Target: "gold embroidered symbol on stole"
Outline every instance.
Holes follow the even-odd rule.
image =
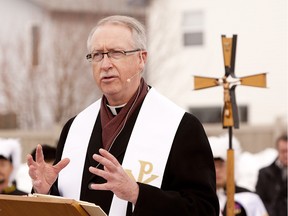
[[[153,164],[147,161],[145,161],[139,160],[140,164],[140,168],[138,177],[137,181],[132,172],[132,170],[127,169],[125,170],[127,174],[128,174],[130,178],[138,182],[147,184],[151,182],[157,178],[159,177],[159,176],[152,174],[153,168]],[[144,180],[145,175],[148,175],[151,174],[150,176]]]

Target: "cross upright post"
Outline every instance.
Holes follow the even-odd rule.
[[[194,76],[194,90],[196,90],[218,86],[223,86],[224,94],[224,106],[222,112],[222,128],[228,128],[229,140],[229,147],[227,150],[227,180],[226,185],[227,195],[226,216],[235,216],[235,208],[234,199],[235,189],[234,166],[234,153],[232,140],[233,134],[233,128],[239,128],[239,118],[235,92],[236,86],[241,85],[256,87],[266,87],[266,73],[262,73],[254,75],[237,78],[234,73],[235,65],[236,53],[237,35],[233,35],[233,37],[227,37],[224,35],[222,35],[222,45],[224,61],[225,71],[223,78],[217,78],[198,76]]]

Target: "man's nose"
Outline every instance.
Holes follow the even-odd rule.
[[[105,70],[106,70],[112,67],[112,63],[110,57],[109,59],[108,54],[104,54],[103,59],[101,61],[101,68]]]

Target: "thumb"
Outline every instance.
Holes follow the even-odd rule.
[[[54,164],[54,168],[58,174],[62,169],[63,169],[69,164],[70,160],[69,158],[64,158],[64,159],[60,161],[55,165]]]

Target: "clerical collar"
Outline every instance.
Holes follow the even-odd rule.
[[[107,104],[106,103],[107,106],[110,110],[114,116],[116,116],[126,104],[125,102],[125,104],[116,106],[111,106]]]

